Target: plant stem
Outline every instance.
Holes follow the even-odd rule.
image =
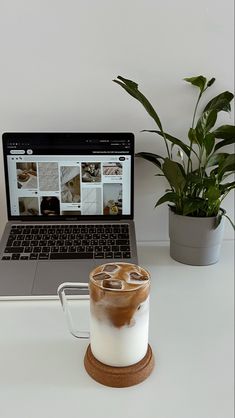
[[[192,129],[194,129],[195,117],[196,117],[197,109],[199,104],[200,98],[201,100],[202,95],[205,90],[201,90],[203,91],[200,91],[199,97],[198,97],[194,111],[193,116],[192,125]],[[191,159],[191,155],[193,144],[192,140],[190,140],[190,145],[188,161],[187,170],[187,175],[189,172],[189,163]]]
[[[204,91],[203,89],[200,93],[197,101],[196,104],[193,116],[192,125],[192,129],[194,129],[194,126],[196,114],[199,103],[199,102]]]
[[[163,130],[162,129],[162,133],[165,144],[167,151],[167,152],[169,159],[172,159],[172,155],[170,153],[167,141],[167,139]]]

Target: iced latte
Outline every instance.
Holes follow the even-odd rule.
[[[127,263],[109,263],[97,267],[91,272],[89,285],[90,291],[90,329],[91,349],[94,356],[103,363],[111,366],[122,367],[134,364],[141,360],[147,352],[148,344],[149,304],[150,274],[144,269],[136,265]]]

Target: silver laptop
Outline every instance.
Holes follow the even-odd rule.
[[[3,133],[3,147],[5,174],[8,222],[1,240],[0,251],[0,298],[51,297],[55,296],[59,284],[65,281],[83,282],[88,280],[89,272],[98,264],[119,261],[137,263],[137,253],[133,214],[134,134],[130,133]]]

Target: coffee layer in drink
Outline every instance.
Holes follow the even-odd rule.
[[[149,292],[150,277],[148,272],[143,268],[133,264],[127,263],[111,263],[99,266],[93,270],[90,282],[91,314],[95,316],[98,320],[111,322],[114,326],[119,328],[125,325],[130,326],[134,326],[137,318],[143,313],[144,315],[145,302],[148,298]]]

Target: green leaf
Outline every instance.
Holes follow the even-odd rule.
[[[219,199],[219,198],[221,194],[219,188],[215,186],[213,186],[209,187],[209,188],[205,194],[205,196],[209,199],[207,200],[214,202],[212,201],[217,201],[215,200]]]
[[[198,142],[196,132],[196,130],[192,128],[190,128],[188,132],[188,137],[191,143],[197,144]]]
[[[206,150],[206,154],[208,157],[211,153],[214,147],[215,142],[215,138],[213,134],[214,133],[208,133],[204,138],[204,145]]]
[[[235,143],[235,126],[233,125],[223,125],[212,132],[216,138],[225,139],[222,141],[218,142],[215,146],[215,151],[225,146]]]
[[[219,185],[219,188],[222,194],[226,193],[235,188],[235,181],[231,182],[230,182],[222,184]]]
[[[162,131],[162,125],[160,119],[155,110],[151,104],[148,100],[138,89],[138,84],[131,80],[125,78],[121,76],[117,76],[118,80],[113,80],[114,82],[118,84],[123,88],[133,97],[140,102],[148,113],[154,120],[161,131]]]
[[[229,154],[231,155],[227,155],[227,157],[219,164],[218,175],[219,179],[222,179],[223,175],[225,172],[234,171],[235,169],[235,154]]]
[[[207,80],[204,76],[201,75],[199,76],[188,78],[184,78],[185,81],[190,83],[198,87],[199,87],[200,91],[202,92],[205,88]]]
[[[157,166],[161,169],[162,169],[162,165],[160,161],[158,160],[160,159],[164,160],[164,158],[159,155],[153,153],[145,152],[142,152],[138,153],[134,156],[142,158],[152,163]]]
[[[223,147],[234,143],[234,139],[228,139],[221,141],[215,145],[215,149],[214,150],[216,151],[221,148]]]
[[[234,96],[231,92],[227,91],[225,91],[214,98],[207,104],[203,112],[205,112],[209,110],[216,110],[217,112],[221,111],[225,111],[227,112],[231,110],[231,108],[230,103]]]
[[[174,192],[169,192],[164,195],[156,202],[155,207],[155,208],[160,205],[166,202],[171,202],[176,203],[178,198],[177,194]]]
[[[222,218],[222,216],[227,216],[225,215],[226,211],[222,209],[221,209],[218,214],[215,220],[214,229],[215,229],[220,225]]]
[[[186,183],[185,175],[184,174],[183,167],[178,163],[169,159],[170,158],[165,158],[165,160],[162,167],[163,172],[169,183],[176,191],[176,192],[180,192],[183,190]]]
[[[183,205],[182,214],[185,216],[190,215],[194,216],[196,211],[201,210],[204,208],[204,202],[202,199],[198,198],[186,198],[184,201]]]
[[[197,185],[197,184],[201,184],[203,180],[203,183],[207,182],[208,180],[209,179],[205,178],[202,179],[200,170],[197,169],[197,170],[193,172],[189,172],[187,175],[187,180],[188,184]],[[215,181],[214,179],[213,181]]]
[[[190,151],[189,147],[180,140],[164,132],[165,137],[172,143],[180,147],[185,153],[188,157],[190,155]],[[145,132],[156,133],[162,137],[164,137],[163,134],[163,132],[155,130],[144,130],[141,132]]]
[[[212,176],[211,178],[211,176],[207,178],[204,177],[203,180],[203,185],[202,183],[203,188],[208,188],[212,186],[215,186],[216,184],[216,177]]]
[[[218,154],[213,154],[209,159],[207,165],[207,167],[209,167],[221,164],[226,158],[229,154],[225,153],[216,153]]]
[[[123,78],[125,77],[118,76],[117,78],[124,82],[126,85],[133,89],[138,90],[138,84],[135,82],[129,79]]]
[[[225,174],[223,174],[223,181],[227,178],[231,176],[231,175],[235,175],[233,174],[235,173],[229,172]]]
[[[207,84],[207,87],[209,87],[213,85],[216,79],[214,77],[210,79]]]
[[[222,139],[235,139],[235,126],[233,125],[222,125],[212,132],[214,134],[215,138]]]
[[[201,138],[200,139],[202,142],[203,138],[210,130],[214,125],[216,121],[217,117],[217,111],[213,109],[212,109],[203,113],[197,122],[196,131],[197,138]]]

